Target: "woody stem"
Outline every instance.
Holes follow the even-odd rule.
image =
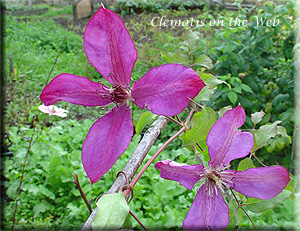
[[[167,140],[157,151],[148,161],[143,167],[141,170],[132,181],[130,184],[131,188],[133,188],[137,182],[144,173],[146,170],[160,153],[161,153],[166,146],[170,143],[183,132],[186,130],[186,127],[182,127],[178,132]],[[125,199],[130,191],[129,188],[128,190],[127,188],[124,192],[124,193]]]

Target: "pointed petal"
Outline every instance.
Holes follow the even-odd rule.
[[[231,179],[233,183],[229,185],[235,190],[246,196],[261,199],[270,199],[276,196],[285,188],[289,181],[289,173],[284,167],[280,166],[274,166],[270,167],[264,167],[252,168],[242,172],[238,171],[238,172],[231,170],[223,171],[226,172],[232,173],[232,177]]]
[[[103,106],[111,103],[111,99],[103,99],[100,95],[105,93],[103,89],[105,86],[99,83],[94,82],[84,77],[65,73],[64,73],[57,76],[52,80],[50,82],[43,90],[40,96],[41,101],[47,106],[55,103],[59,101],[66,101],[74,104],[88,106]]]
[[[217,192],[214,196],[209,196],[206,187],[206,183],[200,187],[183,223],[183,230],[220,230],[226,228],[229,222],[229,210],[227,205],[224,200],[223,196],[219,188],[216,188]]]
[[[176,181],[183,185],[185,187],[190,190],[193,188],[194,184],[202,178],[200,175],[204,173],[204,169],[202,165],[185,165],[174,162],[170,160],[165,160],[155,163],[155,168],[160,170],[161,171],[161,175],[160,176],[165,179]]]
[[[133,133],[133,127],[131,119],[131,112],[124,106],[120,108],[115,107],[107,114],[94,123],[90,129],[85,140],[83,144],[82,151],[82,159],[83,165],[88,177],[92,183],[96,182],[110,169],[125,150],[128,146],[131,140]]]
[[[111,83],[118,84],[122,86],[129,86],[131,78],[131,73],[137,58],[137,52],[131,37],[124,24],[118,15],[111,11],[111,10],[101,7],[90,20],[86,27],[84,35],[84,48],[88,59],[97,70],[102,75]],[[110,73],[115,76],[111,78]]]
[[[243,108],[239,104],[239,106],[228,111],[214,124],[210,131],[208,135],[207,140],[208,151],[211,159],[209,163],[212,168],[219,165],[223,166],[230,162],[230,161],[234,159],[243,157],[249,154],[254,144],[253,137],[251,133],[238,131],[237,129],[244,124],[245,120],[245,112]]]
[[[196,72],[191,69],[179,64],[166,64],[150,70],[139,80],[132,85],[132,94],[133,102],[138,106],[142,108],[146,108],[156,114],[169,116],[173,116],[181,112],[188,105],[189,101],[188,97],[193,99],[205,85]]]

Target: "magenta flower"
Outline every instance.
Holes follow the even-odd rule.
[[[209,230],[222,229],[226,228],[229,222],[229,209],[223,198],[222,193],[225,188],[230,188],[249,197],[264,199],[271,199],[280,193],[286,186],[289,181],[289,174],[287,170],[281,166],[252,168],[245,171],[225,170],[229,167],[228,163],[232,160],[247,156],[252,149],[254,143],[252,134],[247,132],[243,132],[236,130],[245,123],[245,113],[242,107],[239,106],[227,112],[214,124],[209,133],[207,139],[207,143],[210,160],[207,167],[202,165],[185,165],[167,160],[155,163],[155,167],[161,171],[161,177],[166,179],[173,180],[178,182],[188,189],[191,190],[195,184],[201,183],[201,185],[183,223],[183,229],[189,230],[192,229],[202,229]]]
[[[169,116],[173,116],[179,113],[188,105],[189,101],[188,97],[194,98],[205,85],[196,72],[191,69],[179,64],[166,64],[150,70],[130,88],[131,74],[132,70],[137,58],[137,52],[129,33],[118,15],[111,11],[101,7],[91,19],[86,27],[84,37],[84,49],[88,59],[101,75],[106,78],[111,85],[110,87],[91,81],[85,77],[64,73],[57,76],[44,88],[40,97],[41,101],[46,105],[50,105],[60,101],[66,101],[75,104],[92,107],[95,106],[105,106],[111,104],[117,105],[109,111],[107,114],[96,121],[91,127],[83,144],[82,151],[82,160],[84,168],[88,176],[92,183],[97,182],[112,166],[129,145],[133,134],[133,127],[131,119],[131,112],[129,109],[129,102],[131,101],[141,108],[146,108],[156,114]]]

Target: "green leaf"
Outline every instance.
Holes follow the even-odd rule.
[[[200,77],[206,85],[208,87],[211,89],[212,89],[219,85],[219,84],[226,83],[225,81],[220,80],[214,76],[210,74],[203,73],[199,73]]]
[[[234,230],[236,226],[237,221],[235,216],[231,213],[229,215],[229,223],[227,227],[226,226],[225,230]]]
[[[214,93],[217,88],[214,88],[212,89],[207,86],[205,86],[194,99],[196,101],[209,101],[211,97],[212,97]]]
[[[226,111],[230,110],[231,108],[232,110],[232,106],[231,105],[227,105],[229,106],[226,106],[220,109],[218,113],[218,118],[222,117]]]
[[[46,211],[50,208],[49,204],[45,202],[42,203],[38,204],[37,204],[33,207],[34,217],[36,217],[40,214],[38,213],[42,213]]]
[[[194,65],[199,65],[204,67],[208,69],[212,69],[213,68],[213,64],[211,59],[207,56],[203,54],[199,56],[196,60]]]
[[[126,219],[129,212],[129,207],[126,201],[122,192],[120,190],[120,192],[112,194],[106,194],[101,197],[96,204],[98,208],[97,214],[96,214],[95,218],[92,223],[92,229],[95,230],[116,230],[120,228],[123,224]]]
[[[281,121],[275,121],[273,124],[269,125],[265,125],[261,126],[258,130],[251,131],[254,137],[254,145],[252,151],[254,151],[254,152],[259,149],[268,144],[271,138],[276,136],[277,134],[277,124],[281,123]]]
[[[242,89],[243,90],[249,93],[253,93],[253,92],[250,86],[249,86],[245,84],[241,84],[240,86]]]
[[[157,116],[153,114],[149,111],[147,111],[140,115],[140,116],[137,121],[135,128],[137,134],[140,134],[146,125],[156,117]]]
[[[259,111],[261,112],[256,112],[252,114],[251,115],[251,119],[254,125],[254,126],[260,122],[264,116],[265,114],[263,110]]]
[[[248,198],[246,203],[248,208],[251,212],[258,213],[262,212],[266,210],[274,207],[282,202],[288,198],[292,193],[291,191],[287,190],[284,189],[282,192],[275,197],[271,199],[267,200],[263,200],[255,198]]]
[[[216,120],[216,116],[214,110],[210,108],[204,108],[202,111],[195,114],[194,115],[191,121],[191,129],[184,135],[183,140],[183,145],[186,146],[190,146],[196,144],[196,143],[206,139],[207,136],[209,131],[215,122]]]
[[[238,166],[237,171],[244,171],[251,168],[255,168],[255,167],[251,159],[250,158],[246,158],[241,161],[240,162]]]
[[[232,91],[231,91],[229,92],[228,92],[227,96],[231,103],[234,105],[238,99],[238,97],[236,93]]]

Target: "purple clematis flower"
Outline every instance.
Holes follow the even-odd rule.
[[[245,171],[237,171],[227,169],[230,161],[238,158],[245,157],[252,149],[254,143],[252,134],[247,132],[243,132],[236,130],[245,123],[245,113],[243,107],[239,106],[228,111],[214,124],[209,133],[207,139],[207,143],[210,160],[207,167],[202,165],[185,165],[167,160],[155,163],[155,167],[161,171],[161,177],[166,179],[173,180],[178,182],[188,189],[191,190],[195,184],[202,183],[191,206],[183,223],[183,229],[187,230],[194,229],[213,230],[226,228],[229,222],[229,209],[222,195],[225,188],[230,188],[249,197],[264,199],[270,199],[276,196],[285,188],[289,181],[289,173],[284,167],[280,166],[251,168]]]
[[[83,144],[82,151],[82,160],[84,168],[88,176],[92,183],[97,182],[113,165],[128,146],[131,140],[133,133],[133,127],[131,119],[131,112],[129,109],[129,102],[131,101],[141,108],[146,108],[156,114],[169,116],[173,116],[179,113],[188,105],[189,101],[188,97],[194,98],[205,85],[197,73],[193,70],[182,65],[176,64],[166,64],[150,70],[130,88],[131,74],[132,70],[137,58],[137,52],[129,33],[118,15],[111,11],[101,7],[91,19],[86,27],[83,42],[85,52],[89,61],[107,80],[111,85],[110,87],[91,81],[85,77],[64,73],[57,76],[44,88],[40,97],[41,101],[47,106],[55,103],[59,101],[66,101],[74,104],[92,107],[95,106],[105,106],[111,104],[117,105],[109,111],[107,114],[96,121],[91,127]]]

